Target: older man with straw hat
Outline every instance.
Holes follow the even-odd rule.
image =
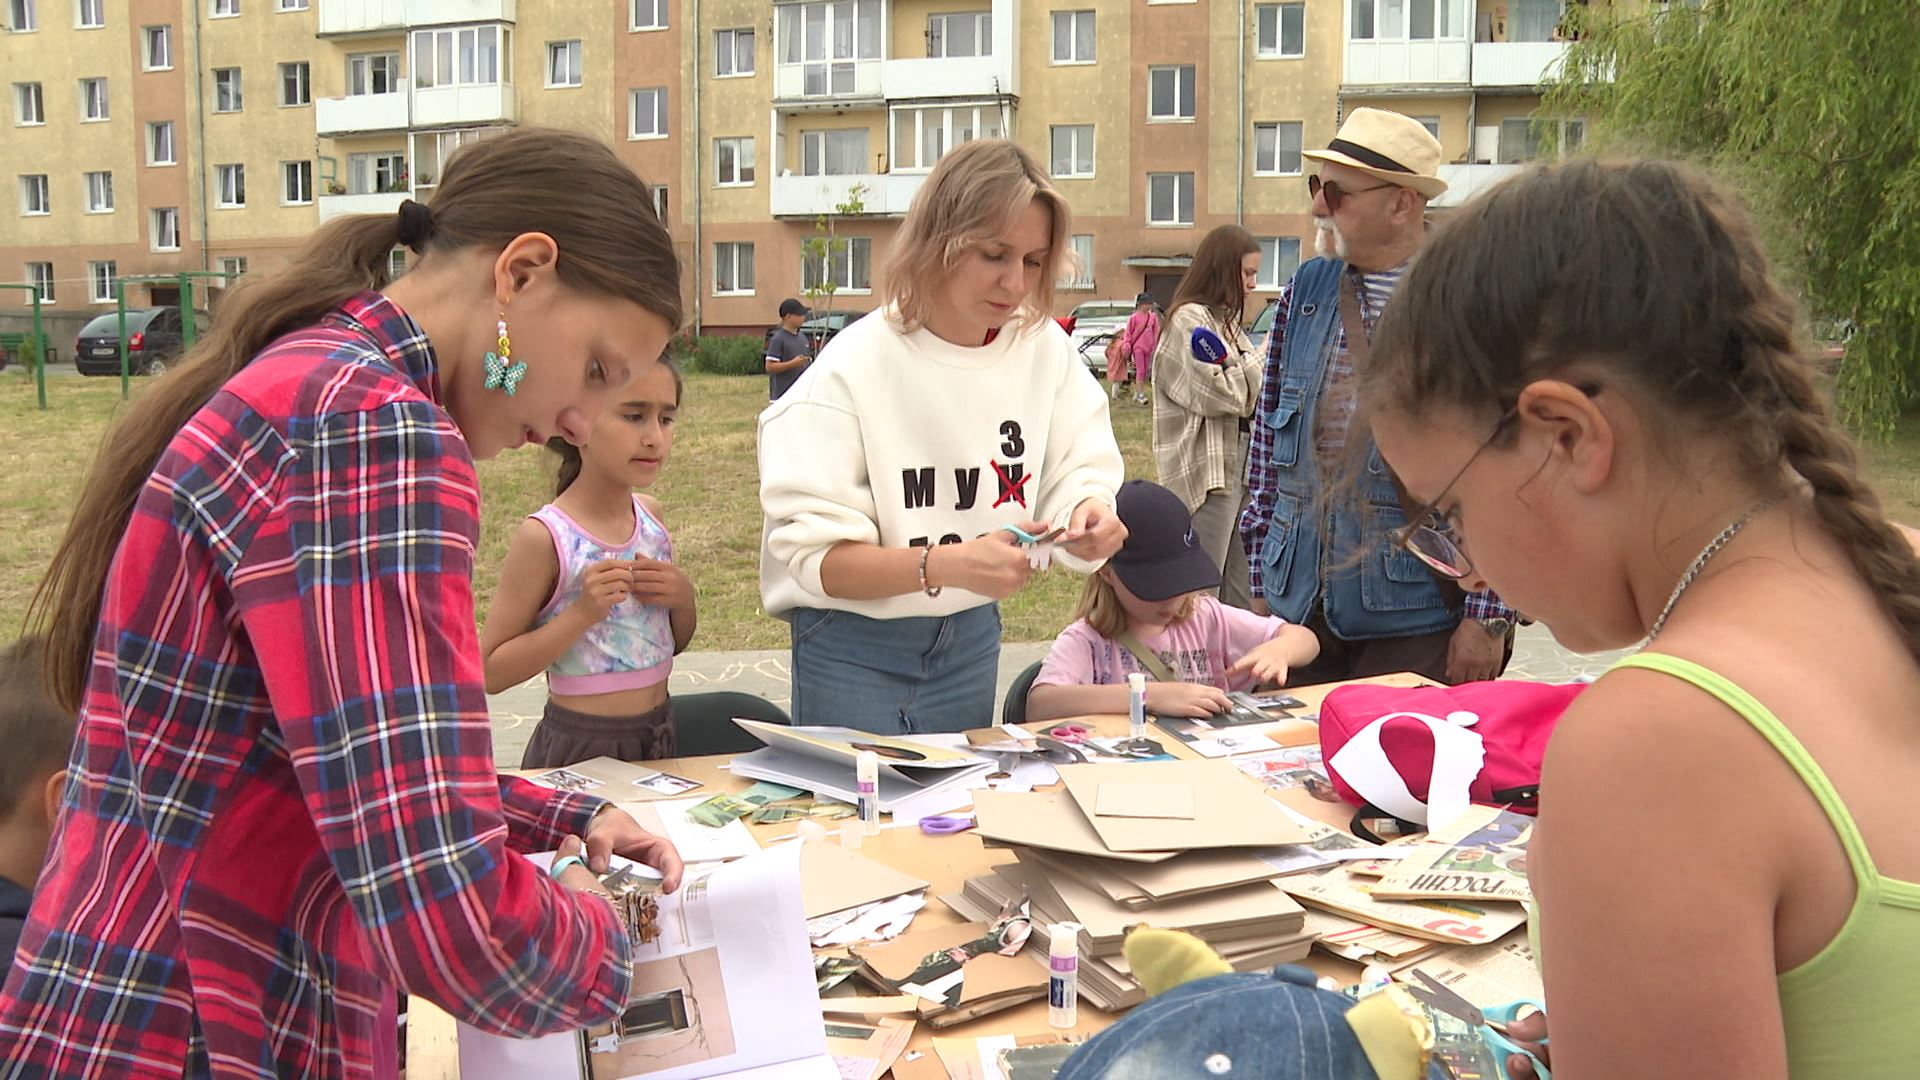
[[[1289,679],[1300,684],[1410,670],[1450,683],[1492,678],[1505,668],[1515,615],[1490,592],[1467,594],[1431,575],[1420,561],[1391,541],[1392,531],[1405,522],[1397,483],[1381,463],[1365,429],[1354,427],[1353,370],[1364,363],[1375,323],[1424,238],[1426,204],[1448,188],[1438,175],[1442,146],[1417,120],[1389,111],[1357,107],[1325,149],[1304,153],[1321,167],[1309,180],[1317,257],[1305,263],[1283,289],[1269,342],[1262,401],[1255,419],[1248,469],[1249,504],[1240,521],[1256,606],[1313,630],[1322,642],[1321,658]],[[1319,498],[1328,477],[1338,475],[1352,440],[1366,440],[1363,492],[1329,501]]]

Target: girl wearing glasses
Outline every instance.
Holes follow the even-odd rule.
[[[1401,537],[1422,560],[1473,588],[1491,586],[1577,651],[1649,646],[1605,674],[1561,719],[1547,753],[1530,872],[1550,1015],[1552,1066],[1558,1077],[1852,1077],[1906,1075],[1920,1056],[1920,986],[1910,962],[1920,951],[1920,835],[1911,828],[1911,791],[1920,771],[1920,561],[1856,470],[1854,446],[1832,420],[1790,298],[1772,274],[1746,214],[1716,183],[1675,164],[1581,162],[1532,171],[1457,211],[1410,269],[1381,323],[1359,393],[1381,453],[1429,513]]]

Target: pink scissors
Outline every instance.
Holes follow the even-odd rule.
[[[1058,725],[1047,732],[1048,736],[1061,742],[1072,744],[1081,744],[1087,742],[1091,734],[1090,729],[1085,726],[1073,724]]]

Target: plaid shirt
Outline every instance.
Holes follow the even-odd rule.
[[[365,292],[313,327],[281,338],[226,384],[173,439],[141,493],[107,579],[95,656],[59,820],[24,936],[0,1001],[0,1077],[382,1077],[395,1072],[397,993],[417,993],[481,1028],[521,1037],[603,1023],[624,1005],[630,979],[629,943],[608,903],[561,888],[519,855],[583,831],[601,802],[499,778],[494,765],[471,592],[480,492],[465,442],[440,404],[433,352],[418,326],[382,295]]]
[[[1224,326],[1199,303],[1187,303],[1172,311],[1158,342],[1154,358],[1152,443],[1160,484],[1178,496],[1190,511],[1197,510],[1213,490],[1232,490],[1242,478],[1247,451],[1247,421],[1258,392],[1261,363],[1254,346],[1239,326]],[[1230,356],[1218,365],[1197,359],[1191,352],[1190,335],[1201,326],[1221,336]]]
[[[1238,525],[1248,559],[1251,596],[1264,598],[1260,552],[1273,512],[1277,473],[1271,461],[1273,434],[1264,420],[1278,406],[1285,358],[1285,331],[1291,309],[1293,283],[1289,281],[1280,291],[1277,309],[1266,344],[1267,357],[1265,377],[1252,433],[1247,470],[1248,504]],[[1324,391],[1316,415],[1315,447],[1320,455],[1337,455],[1344,447],[1356,406],[1344,322],[1336,322]],[[1347,269],[1361,303],[1363,329],[1371,339],[1378,320],[1406,268],[1404,264],[1387,271],[1366,274],[1353,267]],[[1491,590],[1466,594],[1464,615],[1472,619],[1517,618]]]

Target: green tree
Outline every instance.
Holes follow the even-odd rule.
[[[1543,113],[1588,116],[1596,149],[1684,156],[1708,166],[1743,189],[1767,233],[1770,252],[1796,281],[1816,323],[1851,328],[1852,334],[1837,382],[1840,411],[1855,427],[1885,433],[1920,383],[1920,85],[1920,5],[1911,0],[1694,0],[1671,5],[1622,1],[1610,7],[1569,6],[1569,26],[1580,31]]]
[[[803,282],[803,292],[816,316],[831,314],[833,299],[839,288],[831,269],[834,259],[847,257],[848,241],[838,236],[837,227],[842,217],[861,215],[865,212],[864,197],[868,190],[864,182],[849,185],[844,199],[835,206],[833,212],[816,217],[814,234],[802,242],[803,264],[810,269],[803,273],[803,278],[811,277],[811,281]]]

